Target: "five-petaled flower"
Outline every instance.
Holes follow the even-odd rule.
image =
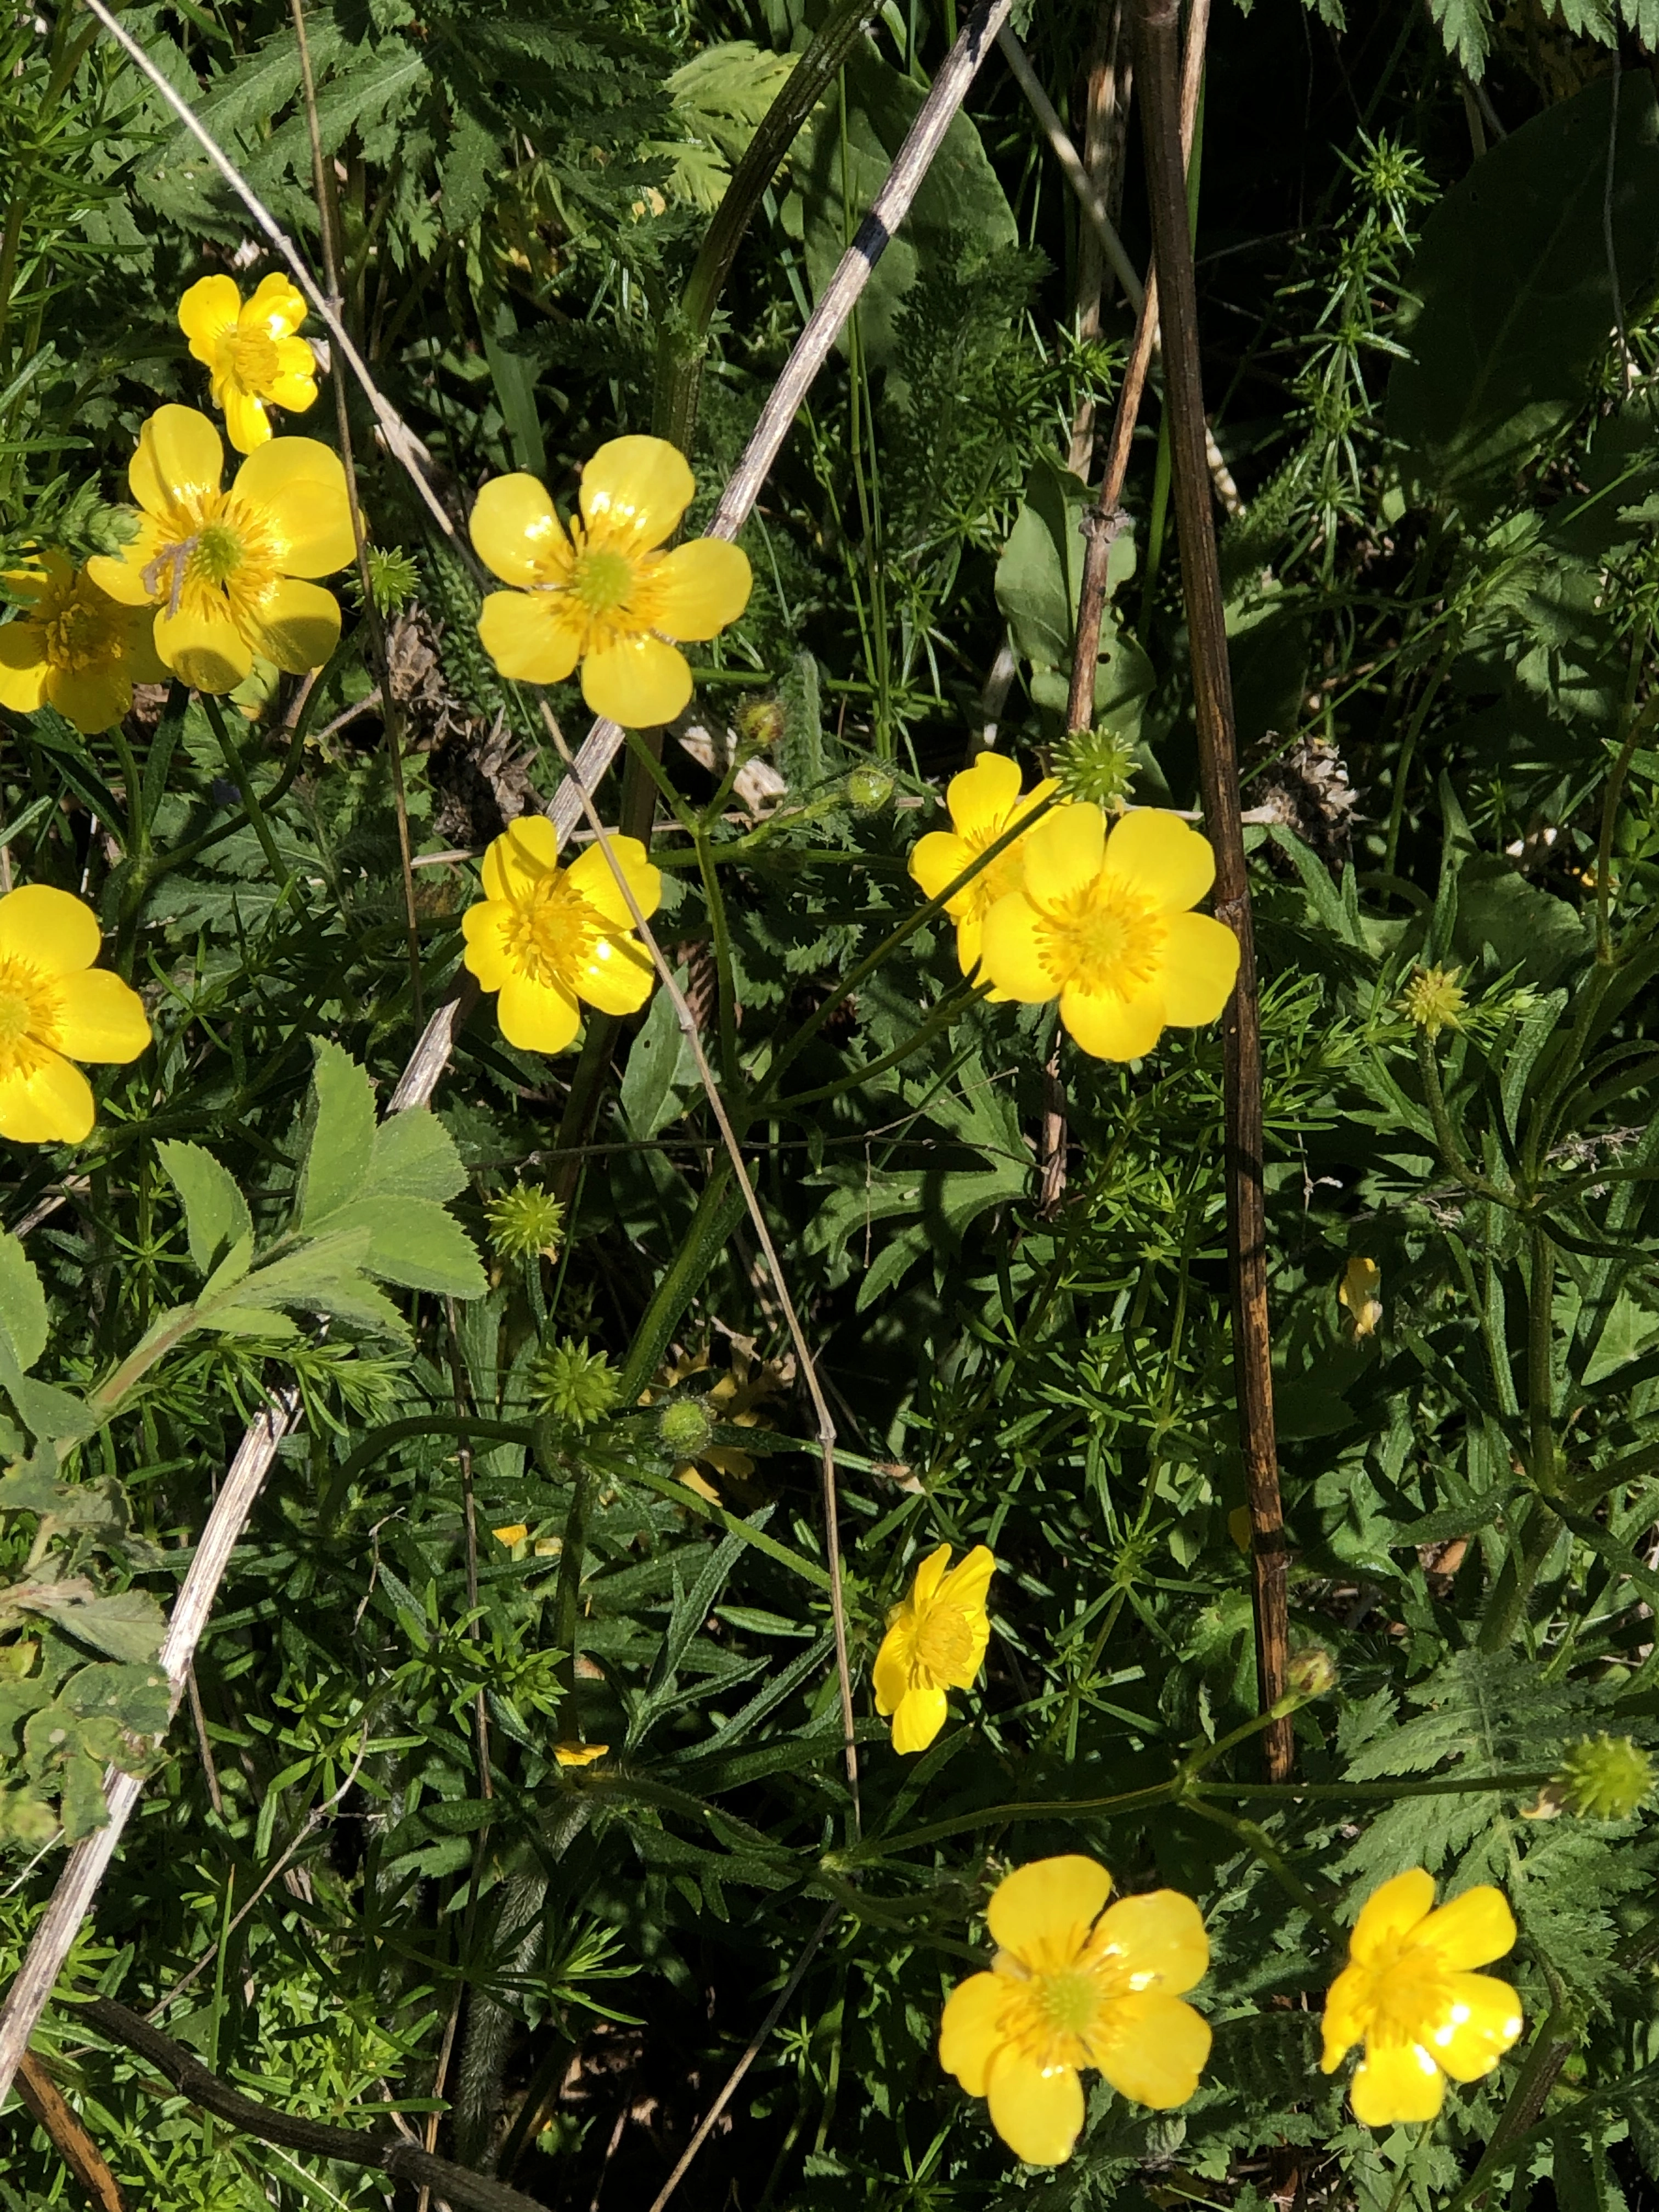
[[[94,911],[80,899],[51,886],[30,884],[0,896],[0,1137],[19,1143],[79,1143],[91,1132],[95,1114],[91,1088],[74,1060],[124,1065],[137,1058],[150,1042],[150,1026],[137,994],[115,975],[93,968],[102,942]]]
[[[1090,1857],[1069,1854],[1030,1863],[1008,1875],[988,1900],[988,1920],[997,1949],[991,1968],[957,1985],[945,2006],[939,2039],[939,2060],[970,2094],[987,2098],[991,2122],[1006,2143],[1029,2165],[1055,2165],[1069,2157],[1085,2115],[1079,2069],[1097,2067],[1120,2095],[1156,2109],[1170,2109],[1192,2098],[1209,2054],[1212,2033],[1204,2018],[1182,1998],[1207,1971],[1210,1950],[1201,1917],[1193,1899],[1169,1889],[1127,1897],[1103,1911],[1112,1885],[1108,1871]]]
[[[316,356],[308,342],[294,335],[307,315],[307,301],[285,275],[267,274],[246,305],[233,278],[222,273],[204,277],[189,288],[179,301],[177,318],[195,359],[209,368],[212,401],[224,414],[230,442],[239,453],[249,454],[273,436],[266,410],[268,403],[297,413],[310,408],[316,398]]]
[[[341,613],[333,595],[312,580],[341,568],[353,557],[354,543],[343,470],[337,455],[313,439],[282,438],[264,445],[243,461],[228,491],[222,490],[223,445],[216,428],[199,410],[167,404],[146,420],[129,471],[130,489],[141,514],[137,532],[118,557],[98,556],[87,564],[92,580],[128,607],[154,607],[154,646],[167,668],[201,692],[228,694],[250,674],[258,652],[286,672],[298,673],[326,662],[339,640]]]
[[[1504,1956],[1516,1940],[1516,1923],[1502,1894],[1489,1884],[1470,1888],[1436,1911],[1432,1875],[1419,1867],[1395,1876],[1373,1893],[1362,1909],[1350,1942],[1349,1962],[1330,1988],[1324,2015],[1322,2071],[1334,2072],[1353,2044],[1364,2043],[1364,2056],[1352,2079],[1351,2099],[1356,2118],[1370,2127],[1433,2119],[1442,2106],[1446,2075],[1463,2083],[1479,2080],[1492,2070],[1520,2035],[1523,2023],[1520,1998],[1510,1984],[1469,1970]]]
[[[1059,999],[1060,1018],[1073,1038],[1092,1056],[1127,1061],[1149,1053],[1166,1025],[1191,1026],[1212,1022],[1221,1013],[1236,980],[1240,949],[1232,932],[1213,918],[1188,911],[1210,888],[1215,867],[1210,843],[1172,813],[1145,808],[1127,813],[1110,831],[1098,806],[1077,803],[1051,813],[1025,840],[1022,883],[986,914],[982,941],[984,972],[1005,995],[1030,1003]]]
[[[131,706],[134,683],[161,681],[167,672],[155,653],[148,611],[118,604],[57,550],[46,550],[6,580],[25,607],[0,630],[0,705],[26,714],[48,704],[84,733],[100,732],[121,721]]]
[[[582,471],[580,514],[567,533],[543,484],[528,473],[512,474],[485,483],[471,514],[471,540],[482,561],[513,589],[487,595],[479,620],[479,635],[499,671],[509,678],[546,685],[567,678],[580,662],[583,696],[590,711],[632,728],[672,721],[691,699],[690,665],[673,641],[709,640],[742,615],[751,589],[750,563],[738,547],[720,539],[699,538],[663,553],[695,491],[692,472],[680,451],[661,438],[631,434],[601,446]]]
[[[933,898],[1017,823],[1037,811],[1056,788],[1054,779],[1046,780],[1022,796],[1020,770],[1007,756],[988,751],[951,781],[945,794],[952,830],[930,832],[919,840],[910,856],[909,871],[927,897]],[[1021,886],[1026,835],[1014,839],[946,902],[945,912],[957,925],[957,951],[962,973],[970,975],[981,960],[982,923],[991,906]],[[994,987],[988,994],[994,1000],[1006,1000],[1012,994]]]
[[[633,916],[602,848],[591,845],[566,869],[558,863],[556,830],[545,816],[520,817],[488,849],[482,869],[484,896],[463,917],[466,966],[485,991],[497,993],[499,1025],[510,1044],[547,1054],[561,1052],[574,1040],[580,1025],[579,1000],[617,1016],[637,1011],[650,994],[653,970],[648,956],[634,931]],[[642,915],[655,912],[662,879],[637,839],[614,836],[608,841]]]
[[[951,1546],[943,1544],[919,1565],[909,1595],[889,1613],[887,1630],[875,1662],[874,1678],[878,1713],[892,1720],[891,1744],[902,1754],[921,1751],[936,1738],[947,1717],[947,1688],[970,1688],[982,1664],[989,1637],[986,1596],[995,1562],[988,1547],[977,1546],[950,1572]]]

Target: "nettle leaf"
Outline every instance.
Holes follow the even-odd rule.
[[[0,1234],[0,1326],[18,1369],[25,1373],[36,1364],[46,1346],[48,1326],[46,1297],[40,1275],[15,1235]]]
[[[373,1090],[367,1074],[340,1046],[325,1039],[317,1044],[313,1080],[314,1120],[301,1181],[298,1227],[313,1236],[331,1214],[356,1198],[367,1185],[374,1153],[376,1127]]]
[[[246,1237],[251,1242],[252,1222],[245,1198],[232,1176],[203,1146],[172,1139],[157,1146],[159,1161],[185,1206],[188,1245],[192,1262],[202,1275],[211,1276],[232,1249]]]

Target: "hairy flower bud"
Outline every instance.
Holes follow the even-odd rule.
[[[846,794],[850,802],[860,813],[878,812],[887,805],[892,795],[895,780],[890,771],[875,763],[865,763],[853,769],[846,779]]]
[[[678,1461],[695,1461],[705,1452],[713,1440],[714,1425],[705,1401],[697,1397],[680,1397],[665,1407],[659,1420],[659,1432],[665,1452]]]
[[[1309,1700],[1328,1693],[1337,1686],[1338,1672],[1333,1655],[1322,1645],[1311,1644],[1291,1655],[1287,1663],[1285,1677],[1287,1693],[1299,1700]]]
[[[775,744],[784,733],[785,711],[778,698],[769,696],[746,698],[738,708],[732,720],[742,747],[746,753],[761,750]]]

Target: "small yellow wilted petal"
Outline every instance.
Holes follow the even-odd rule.
[[[528,1534],[528,1524],[519,1522],[495,1528],[492,1532],[495,1540],[510,1548],[523,1541]]]
[[[583,1768],[593,1763],[608,1753],[610,1747],[605,1743],[585,1744],[572,1741],[561,1742],[555,1747],[555,1759],[562,1768]]]
[[[1349,1260],[1338,1287],[1338,1300],[1352,1316],[1352,1331],[1356,1340],[1373,1334],[1382,1319],[1382,1307],[1380,1297],[1381,1271],[1373,1259],[1354,1256]]]

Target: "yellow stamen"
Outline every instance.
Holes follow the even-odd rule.
[[[1157,974],[1168,930],[1163,914],[1125,878],[1106,874],[1043,909],[1037,930],[1048,971],[1086,994],[1132,996],[1145,988]]]
[[[32,1075],[51,1058],[58,1039],[63,996],[53,979],[33,964],[15,956],[0,956],[0,1081]]]

